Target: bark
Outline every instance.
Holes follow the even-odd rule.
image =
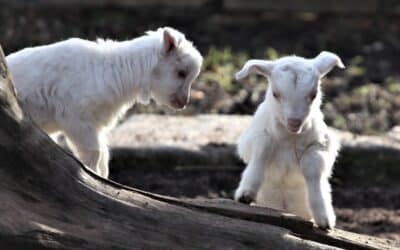
[[[354,249],[390,249],[393,242],[337,230],[325,232],[313,227],[312,223],[271,209],[247,206],[228,200],[184,200],[158,195],[127,187],[102,178],[93,173],[70,154],[57,145],[42,131],[35,126],[27,114],[23,114],[18,105],[11,78],[8,73],[2,52],[0,58],[0,242],[0,249],[335,249],[339,248]]]

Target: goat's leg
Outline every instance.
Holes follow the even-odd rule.
[[[108,167],[109,159],[109,151],[107,146],[105,142],[103,141],[101,141],[100,146],[100,159],[98,165],[98,169],[100,173],[100,175],[104,178],[108,178],[109,174],[109,165]]]
[[[308,202],[315,222],[321,229],[334,228],[336,218],[332,204],[331,191],[330,185],[328,180],[332,162],[329,159],[329,152],[324,151],[316,147],[312,147],[306,151],[300,161],[300,166],[306,182],[308,194]]]
[[[69,128],[64,131],[70,145],[73,151],[85,165],[104,178],[108,178],[108,166],[104,165],[108,160],[108,151],[103,149],[107,149],[106,145],[101,142],[99,135],[94,127],[88,126],[84,126],[80,125],[82,126]],[[107,153],[105,156],[105,151]]]
[[[251,143],[253,143],[252,148],[251,156],[248,164],[243,173],[240,181],[239,186],[235,192],[234,198],[237,201],[248,204],[255,200],[256,195],[261,185],[264,178],[265,167],[271,154],[272,149],[269,137],[265,135],[254,139]]]

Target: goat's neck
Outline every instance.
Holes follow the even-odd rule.
[[[146,103],[150,100],[152,87],[151,75],[159,59],[160,51],[158,41],[150,37],[142,37],[131,41],[117,42],[110,43],[110,48],[107,48],[105,66],[112,68],[108,71],[112,75],[108,78],[113,82],[105,83],[110,85],[109,90],[114,93],[114,103],[118,106],[129,104],[137,101]]]

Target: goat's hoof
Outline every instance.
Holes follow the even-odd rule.
[[[324,225],[317,225],[319,229],[324,230],[322,231],[327,231],[333,228],[329,225],[327,224]]]
[[[249,204],[254,201],[253,197],[252,197],[248,195],[244,195],[240,197],[239,196],[238,200],[240,203]]]
[[[244,189],[239,187],[236,191],[234,196],[235,200],[241,203],[248,204],[249,204],[255,200],[255,195],[257,194],[253,191],[249,189]]]
[[[336,218],[334,214],[330,216],[321,216],[317,219],[318,218],[314,218],[314,220],[317,225],[319,229],[326,231],[330,229],[333,229],[335,225]]]
[[[235,200],[241,203],[248,204],[252,203],[254,200],[254,195],[251,195],[253,194],[249,192],[245,192],[243,193],[235,196]]]

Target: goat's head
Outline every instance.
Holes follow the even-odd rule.
[[[337,55],[329,52],[321,52],[318,56],[312,59],[306,59],[301,57],[291,56],[281,58],[275,61],[261,60],[249,60],[240,71],[236,73],[236,79],[241,79],[252,73],[256,73],[267,77],[269,81],[269,86],[265,97],[270,100],[275,115],[281,124],[291,133],[297,134],[302,132],[303,126],[309,117],[312,109],[319,108],[321,98],[320,83],[321,78],[331,71],[335,65],[344,69],[342,61]]]
[[[168,27],[166,28],[161,28],[155,32],[160,34],[162,41],[162,46],[160,59],[155,68],[153,73],[152,80],[153,85],[152,90],[152,95],[157,103],[177,109],[184,108],[189,101],[190,97],[190,91],[191,85],[195,78],[199,75],[202,62],[202,57],[198,50],[194,47],[190,41],[186,40],[185,36],[177,30]]]

